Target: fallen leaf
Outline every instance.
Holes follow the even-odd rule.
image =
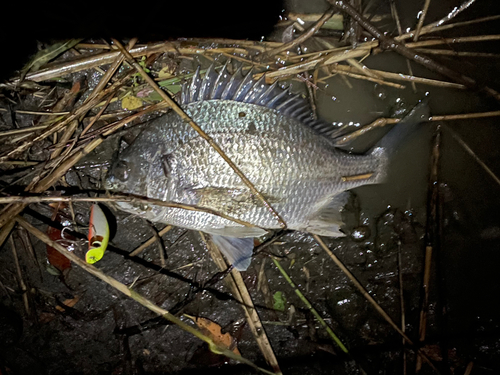
[[[52,313],[45,312],[41,312],[38,318],[38,321],[40,324],[44,324],[49,322],[55,319],[56,315]]]
[[[70,260],[56,250],[47,244],[46,249],[47,259],[51,265],[61,272],[67,269],[71,268],[71,264]],[[47,234],[51,240],[56,241],[62,239],[61,232],[59,229],[49,226],[47,230]],[[67,238],[70,237],[66,235]]]
[[[66,300],[62,302],[62,304],[70,308],[74,307],[79,300],[81,298],[78,296],[76,296],[72,299],[66,299]],[[63,312],[66,310],[61,306],[56,306],[55,308],[59,311]]]
[[[236,340],[228,333],[223,334],[220,325],[208,319],[199,317],[195,317],[184,314],[187,317],[194,321],[203,333],[208,336],[211,337],[215,344],[233,351],[236,354],[241,355],[237,347]]]
[[[124,109],[133,110],[141,107],[143,104],[142,100],[134,96],[130,95],[122,99],[122,108]]]
[[[160,70],[158,74],[158,78],[163,79],[165,79],[173,77],[173,76],[170,72],[170,70],[168,66],[165,66]]]
[[[278,291],[274,293],[273,297],[274,301],[274,305],[273,306],[275,310],[280,311],[284,311],[286,306],[286,300],[282,292],[280,291]]]

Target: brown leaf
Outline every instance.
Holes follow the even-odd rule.
[[[79,300],[81,298],[78,296],[73,297],[75,298],[70,299],[66,299],[66,300],[62,302],[62,304],[70,308],[74,307]],[[65,310],[64,308],[60,306],[56,306],[56,309],[59,311],[64,312]]]
[[[41,312],[38,318],[38,320],[40,324],[44,324],[49,322],[55,319],[55,314],[46,312]]]
[[[46,247],[47,251],[46,252],[49,263],[62,272],[67,269],[71,268],[71,263],[68,258],[67,258],[52,247],[48,245]],[[59,229],[50,226],[47,230],[47,235],[54,241],[58,241],[56,240],[62,239],[61,232]]]
[[[228,333],[223,334],[220,325],[208,319],[199,317],[195,317],[187,316],[195,322],[203,333],[208,336],[211,337],[215,344],[233,351],[236,354],[241,355],[237,347],[236,340]]]

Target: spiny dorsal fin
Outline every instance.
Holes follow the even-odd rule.
[[[196,102],[215,99],[236,101],[244,103],[254,104],[277,110],[278,112],[296,119],[323,135],[330,136],[334,129],[331,124],[313,118],[309,103],[299,94],[292,94],[289,89],[281,90],[276,82],[271,85],[265,84],[265,74],[257,80],[253,80],[253,68],[244,76],[240,66],[234,74],[229,73],[228,69],[229,59],[219,73],[215,69],[215,63],[210,65],[202,79],[200,75],[200,68],[198,67],[190,81],[183,84],[181,92],[181,106]]]

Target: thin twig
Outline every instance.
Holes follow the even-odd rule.
[[[335,11],[333,7],[330,7],[316,23],[294,40],[279,47],[270,51],[266,52],[265,57],[271,58],[282,52],[292,49],[303,43],[308,39],[314,35],[327,21],[334,15]]]
[[[419,19],[414,38],[415,43],[418,39],[420,35],[421,30],[426,16],[430,5],[430,1],[432,0],[425,0],[425,2],[422,11],[420,12]]]
[[[270,72],[258,73],[253,76],[256,79],[260,78],[264,74],[266,77],[266,82],[271,83],[275,79],[288,76],[290,75],[302,73],[309,70],[314,69],[322,63],[324,59],[322,58],[315,58],[313,59],[307,60],[303,62],[280,69],[276,71]]]
[[[395,2],[395,0],[390,0],[391,14],[392,18],[395,20],[399,36],[400,35],[402,35],[402,28],[399,16]]]
[[[475,113],[463,114],[451,115],[431,116],[428,121],[447,121],[458,120],[469,119],[480,118],[495,117],[500,116],[500,111],[492,111],[490,112],[483,112]]]
[[[416,48],[415,50],[418,52],[422,52],[427,54],[444,55],[462,57],[470,57],[493,58],[500,58],[500,54],[490,53],[475,52],[459,51],[440,49],[430,49],[426,48],[424,49]]]
[[[121,44],[118,40],[113,39],[114,42],[125,56],[128,63],[132,65],[138,72],[160,95],[181,118],[183,120],[188,123],[211,147],[219,153],[219,154],[248,187],[254,195],[258,198],[271,214],[278,222],[282,228],[286,228],[286,224],[282,218],[256,188],[252,183],[215,142],[212,138],[203,131],[182,109],[177,103],[170,98],[142,68],[133,58],[130,54]]]
[[[315,92],[317,88],[317,86],[310,82],[308,78],[308,73],[304,72],[302,75],[303,79],[306,84],[306,88],[308,93],[308,98],[311,110],[312,115],[314,119],[317,119],[318,117],[317,113],[316,98]],[[311,86],[314,85],[314,87]]]
[[[391,0],[390,2],[391,8],[391,14],[393,18],[396,22],[398,33],[398,35],[403,35],[402,28],[399,16],[395,2],[395,0]],[[408,72],[410,76],[413,76],[413,71],[412,69],[410,60],[406,59],[407,69],[408,67]],[[417,90],[415,82],[411,82],[412,89],[416,94]],[[406,372],[406,367],[405,370]]]
[[[438,73],[450,78],[456,82],[465,85],[474,90],[480,90],[500,101],[500,94],[494,90],[486,86],[479,87],[475,80],[434,61],[428,57],[417,54],[409,48],[395,39],[388,36],[379,30],[369,22],[351,6],[344,0],[329,0],[329,2],[351,16],[371,34],[380,41],[380,47],[384,50],[391,50],[425,67],[430,70]]]
[[[48,123],[47,125],[43,125],[35,126],[28,127],[0,132],[0,137],[10,136],[20,134],[27,133],[47,128],[49,125]]]
[[[419,77],[403,74],[371,69],[371,72],[376,74],[384,78],[396,81],[409,82],[422,84],[441,87],[445,87],[459,89],[464,89],[467,87],[460,84],[449,82]],[[355,69],[341,64],[334,65],[336,71],[341,71],[351,73],[355,73]],[[330,77],[323,77],[318,80],[323,81]]]
[[[190,211],[198,211],[216,215],[244,226],[255,227],[255,225],[208,208],[174,202],[165,201],[141,196],[131,195],[113,195],[115,196],[99,197],[86,197],[64,196],[20,196],[0,197],[0,204],[13,203],[19,203],[25,205],[42,202],[118,202],[145,203],[165,207],[184,209]]]
[[[356,48],[360,39],[360,35],[362,31],[362,29],[360,26],[354,19],[350,18],[349,21],[348,31],[349,41],[352,48]],[[361,12],[362,8],[361,0],[350,0],[352,6],[356,9]]]
[[[399,327],[385,311],[373,298],[363,286],[349,270],[345,266],[335,254],[330,250],[319,236],[313,233],[313,237],[320,246],[330,257],[335,263],[353,283],[356,287],[381,316],[405,339],[407,343],[413,346],[414,345],[412,341]],[[433,369],[436,373],[440,373],[439,372],[427,356],[420,348],[418,351],[418,355],[422,357]]]
[[[384,126],[390,124],[395,124],[401,121],[397,118],[379,118],[371,123],[353,132],[335,139],[335,144],[338,146],[345,145],[345,144],[375,128]],[[448,121],[470,119],[481,118],[496,117],[500,116],[500,111],[493,111],[489,112],[485,112],[464,114],[452,115],[447,115],[431,116],[426,120],[430,122],[443,121]]]
[[[355,277],[344,265],[336,255],[330,250],[319,236],[315,234],[313,234],[314,239],[344,273],[354,284],[357,288],[387,322],[410,344],[413,345],[411,340],[398,326],[392,319],[373,298],[357,279]]]
[[[131,252],[130,252],[129,256],[132,257],[139,255],[140,253],[159,239],[173,228],[173,227],[169,225],[164,228],[156,235],[153,236],[141,245]]]
[[[34,249],[28,234],[24,228],[18,226],[17,231],[18,235],[21,240],[21,241],[28,253],[30,255],[33,262],[35,264],[39,267],[41,267],[36,256]]]
[[[275,265],[285,279],[290,285],[294,290],[297,295],[325,329],[334,342],[335,342],[344,353],[350,353],[346,347],[329,326],[317,311],[302,293],[291,279],[284,269],[281,265],[279,261],[273,257],[273,261]]]
[[[9,236],[15,224],[15,221],[10,221],[9,223],[1,228],[0,229],[0,248],[1,248],[5,241]]]
[[[142,305],[173,323],[183,330],[195,336],[209,345],[210,350],[215,353],[224,355],[227,357],[251,366],[267,374],[274,375],[273,373],[257,366],[252,362],[240,356],[225,348],[223,348],[215,344],[212,339],[193,327],[187,324],[166,310],[159,307],[149,300],[138,293],[130,289],[125,285],[113,278],[107,275],[97,268],[81,259],[73,253],[69,251],[58,243],[52,240],[44,233],[34,227],[21,217],[18,216],[14,219],[22,226],[40,240],[53,248],[89,273],[110,285],[122,293],[138,302]]]
[[[116,82],[113,85],[99,93],[93,100],[87,102],[77,109],[63,121],[53,124],[46,128],[41,133],[36,133],[27,140],[18,145],[12,149],[5,152],[0,156],[0,161],[6,160],[10,157],[31,147],[34,143],[44,139],[53,134],[59,131],[74,120],[87,113],[94,106],[111,93],[114,93],[124,82],[124,80],[128,78],[127,74],[123,79]]]
[[[468,0],[459,7],[456,7],[447,15],[439,20],[432,23],[423,27],[420,32],[420,35],[434,31],[438,31],[439,26],[442,26],[443,24],[448,22],[459,14],[473,4],[477,0]],[[411,38],[415,35],[415,30],[413,30],[394,39],[399,41]],[[440,31],[444,29],[443,26]]]
[[[365,126],[360,129],[339,138],[335,140],[335,145],[339,146],[344,145],[371,130],[378,127],[382,127],[389,124],[393,124],[398,123],[401,119],[393,118],[380,118]]]
[[[49,68],[42,69],[36,72],[30,73],[25,78],[35,82],[40,82],[85,70],[113,63],[120,54],[117,50],[115,46],[111,46],[115,51],[106,52],[95,55],[85,56],[79,59],[68,62],[53,65]],[[183,42],[161,42],[145,45],[141,45],[134,48],[130,51],[132,56],[135,58],[161,53],[201,54],[213,49],[208,48],[204,49],[199,49],[188,47],[182,47]],[[270,48],[279,47],[283,43],[275,42],[258,42],[241,40],[221,39],[210,39],[210,43],[236,45],[242,46],[264,52]],[[207,40],[197,39],[192,39],[192,43],[200,43],[207,42]],[[11,83],[17,83],[20,79],[15,79]]]
[[[355,59],[348,59],[347,62],[350,65],[355,69],[362,74],[375,79],[381,80],[382,77],[377,74],[370,69],[365,65],[359,61]]]
[[[465,141],[463,141],[459,135],[449,127],[445,127],[450,133],[452,136],[466,151],[487,173],[491,176],[496,183],[500,185],[500,178],[496,176],[494,172],[482,161],[468,145]]]
[[[27,287],[23,277],[15,244],[12,234],[9,237],[9,244],[11,248],[12,253],[14,262],[16,269],[19,286],[21,290],[24,305],[26,314],[28,317],[30,314],[30,309],[27,291]]]
[[[381,79],[377,78],[369,77],[371,76],[362,75],[338,69],[338,65],[336,66],[331,66],[330,69],[332,73],[336,73],[348,76],[353,78],[370,81],[370,82],[374,82],[378,84],[396,88],[399,89],[404,89],[407,87],[406,86],[399,84],[385,81]]]
[[[281,370],[278,362],[260,318],[254,306],[252,299],[244,282],[240,272],[233,268],[231,271],[230,276],[225,279],[231,288],[234,298],[239,301],[244,311],[247,322],[258,345],[263,355],[267,362],[273,369],[276,374],[281,374]],[[208,249],[211,256],[216,264],[223,273],[229,268],[228,267],[219,249],[212,242],[208,240],[202,232],[199,232],[202,239]]]
[[[58,157],[61,153],[63,149],[68,141],[72,136],[77,128],[79,124],[79,120],[75,119],[65,128],[64,132],[59,141],[55,146],[55,148],[50,156],[50,159],[54,159]]]
[[[416,49],[417,48],[446,44],[447,45],[458,43],[470,43],[500,40],[500,35],[480,35],[478,36],[468,36],[462,37],[444,38],[427,40],[416,42],[407,43],[404,45],[408,48]]]
[[[439,125],[435,134],[431,156],[429,180],[428,185],[427,217],[426,232],[426,240],[424,267],[424,273],[422,286],[423,292],[423,301],[420,313],[419,332],[419,340],[422,344],[425,340],[427,324],[427,317],[429,301],[429,296],[431,269],[433,252],[436,240],[436,231],[438,207],[439,181],[439,177],[438,170],[440,154],[441,132]],[[421,360],[417,357],[416,368],[417,373],[421,368]]]
[[[464,373],[464,375],[470,375],[474,365],[474,362],[472,361],[470,362],[469,362]]]
[[[101,117],[103,113],[106,109],[111,101],[111,100],[115,97],[110,95],[108,99],[107,99],[105,103],[101,108],[97,114],[97,115],[92,118],[89,123],[83,130],[80,135],[80,137],[83,137],[90,129]]]
[[[160,265],[163,267],[167,266],[166,265],[165,253],[165,249],[161,240],[158,233],[157,234],[154,228],[153,229],[155,232],[154,236],[156,239],[157,246],[159,251],[160,259]]]
[[[45,112],[39,111],[19,110],[14,110],[15,113],[22,114],[27,114],[41,116],[54,116],[67,115],[71,113],[69,112]],[[5,108],[0,108],[0,111],[6,112],[9,110]]]
[[[35,166],[41,163],[42,162],[27,161],[13,160],[10,160],[6,161],[0,161],[0,164],[7,165],[19,166],[26,167],[31,166]]]
[[[351,59],[363,57],[368,56],[370,53],[371,49],[377,46],[379,42],[365,42],[367,43],[360,44],[354,49],[344,50],[329,54],[327,56],[322,63],[322,65],[327,65],[332,64]]]
[[[494,16],[489,16],[476,19],[467,21],[458,22],[451,24],[445,25],[443,24],[439,26],[431,26],[434,24],[428,25],[431,27],[428,27],[426,32],[424,33],[442,32],[442,31],[454,28],[459,27],[470,25],[478,23],[491,21],[495,20],[500,19],[500,15],[492,15]],[[425,28],[427,27],[424,27],[421,32],[421,36],[423,33]]]

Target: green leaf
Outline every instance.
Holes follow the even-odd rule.
[[[273,297],[274,301],[273,308],[278,311],[285,311],[286,304],[286,300],[282,292],[280,291],[278,291],[274,293]]]
[[[35,71],[39,70],[42,66],[79,43],[83,39],[74,39],[68,40],[64,42],[56,43],[42,50],[37,52],[21,71],[21,80],[23,80],[26,74],[31,71]]]

